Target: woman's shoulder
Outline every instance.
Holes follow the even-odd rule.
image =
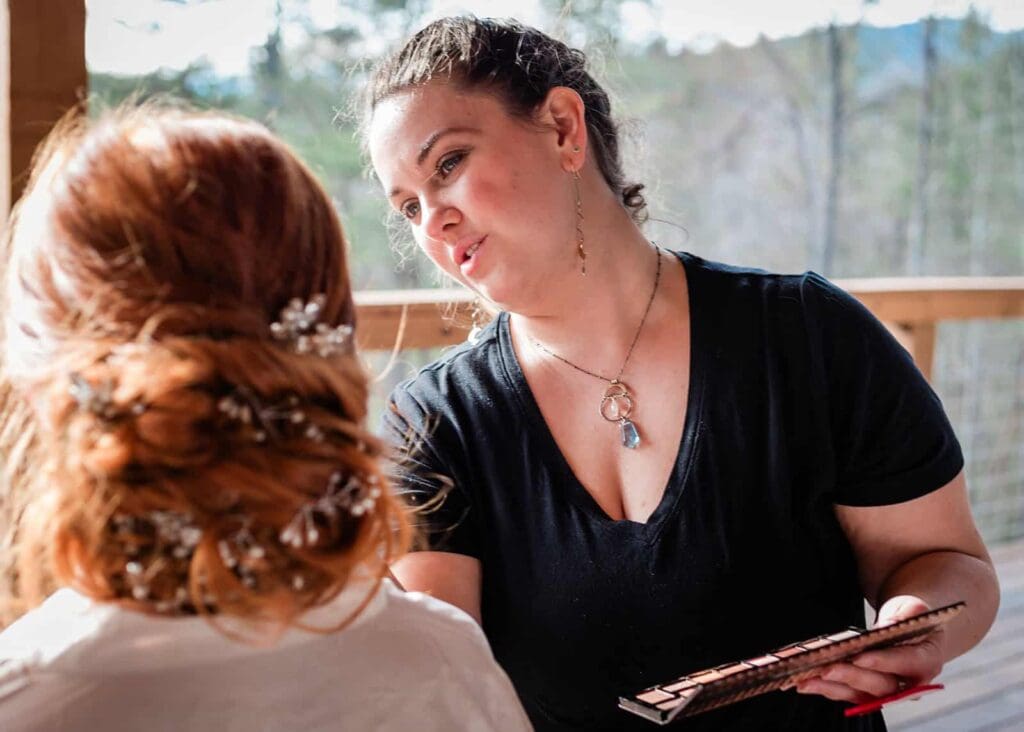
[[[70,589],[62,589],[52,595],[38,607],[25,614],[0,633],[0,664],[9,671],[18,668],[29,670],[36,669],[55,663],[71,650],[95,635],[97,631],[105,626],[118,611],[114,606],[99,604]]]
[[[858,321],[872,318],[865,308],[852,296],[835,283],[815,271],[781,272],[708,260],[685,252],[677,252],[686,269],[691,296],[704,305],[705,310],[717,313],[734,328],[746,322],[773,322],[784,328],[813,326],[820,327],[851,319]]]
[[[683,251],[674,252],[685,266],[688,278],[695,284],[736,293],[745,291],[760,293],[776,293],[781,296],[799,294],[809,288],[815,291],[843,291],[839,287],[821,275],[811,270],[792,272],[774,271],[758,267],[711,260]]]
[[[381,626],[386,626],[389,633],[394,629],[408,628],[425,641],[438,641],[450,648],[457,647],[478,651],[483,650],[489,656],[487,640],[480,627],[472,617],[457,607],[420,592],[402,592],[386,581],[382,587],[386,600],[386,609],[379,614],[377,621]],[[456,647],[451,644],[457,642]]]
[[[0,666],[0,727],[27,732],[54,728],[53,713],[61,714],[62,729],[81,730],[108,727],[113,715],[123,727],[135,729],[138,718],[167,703],[187,704],[193,721],[212,719],[228,708],[236,718],[278,729],[285,718],[301,709],[316,721],[309,729],[329,729],[324,720],[361,729],[410,729],[419,717],[429,729],[520,729],[492,721],[519,715],[513,691],[494,661],[480,630],[466,614],[431,597],[402,593],[385,581],[366,605],[366,583],[359,582],[307,617],[308,628],[292,628],[271,644],[251,644],[226,638],[199,618],[151,618],[63,591],[3,633]],[[331,696],[280,690],[279,680],[310,668],[318,670],[310,688],[335,689]],[[130,677],[135,696],[120,712],[98,704]],[[314,632],[332,627],[359,606],[365,606],[352,622],[337,633]],[[258,700],[270,694],[280,703],[269,712]],[[167,720],[153,720],[154,730],[171,729]],[[61,621],[82,626],[72,633],[64,633]],[[89,619],[100,629],[92,631],[78,617]],[[482,706],[472,701],[484,697],[489,701]],[[65,636],[57,643],[51,636]]]
[[[80,647],[89,643],[99,629],[106,625],[115,608],[102,606],[71,590],[63,589],[53,594],[41,605],[22,616],[0,633],[0,719],[4,730],[32,730],[47,729],[47,723],[40,722],[52,703],[59,703],[79,692],[84,684],[90,683],[87,676],[67,676],[52,672],[65,664],[67,658],[74,656]]]
[[[464,611],[423,593],[401,591],[386,581],[381,591],[385,599],[385,608],[368,624],[367,651],[380,659],[392,659],[401,667],[397,673],[417,675],[432,681],[431,698],[426,704],[433,705],[435,728],[445,728],[444,719],[449,720],[448,729],[529,730],[530,726],[510,681],[496,661],[481,627]]]
[[[460,422],[484,405],[507,397],[509,393],[508,357],[501,343],[501,331],[503,314],[499,314],[475,339],[456,346],[396,385],[392,390],[388,401],[390,410],[397,410],[405,419],[418,423],[427,415],[434,419],[445,415],[456,416]]]

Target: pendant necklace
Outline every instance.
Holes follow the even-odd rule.
[[[599,407],[600,416],[608,422],[619,423],[621,443],[625,448],[634,449],[640,445],[641,440],[638,428],[630,418],[635,406],[635,400],[628,387],[621,379],[640,336],[654,300],[659,285],[662,259],[660,249],[655,245],[657,260],[656,273],[652,290],[642,317],[621,367],[613,379],[583,368],[554,352],[532,337],[530,339],[537,348],[580,372],[601,380],[609,384],[602,396]]]

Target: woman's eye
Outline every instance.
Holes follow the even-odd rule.
[[[415,201],[408,201],[400,207],[400,213],[406,218],[412,220],[419,214],[419,204]]]
[[[436,171],[439,177],[446,178],[453,172],[465,156],[465,152],[459,151],[450,154],[441,159],[437,164]]]

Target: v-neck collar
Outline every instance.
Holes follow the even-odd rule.
[[[529,433],[527,439],[538,448],[540,455],[550,467],[555,478],[551,484],[565,486],[565,498],[590,517],[595,526],[616,531],[625,531],[645,541],[654,542],[659,535],[666,519],[675,513],[685,486],[697,448],[700,430],[705,381],[705,329],[702,320],[700,266],[693,256],[683,252],[672,252],[680,261],[685,269],[689,304],[690,369],[685,420],[675,461],[658,505],[645,522],[612,518],[599,505],[575,474],[557,443],[538,405],[513,347],[508,312],[503,312],[498,316],[497,335],[500,355],[506,377],[524,412]]]

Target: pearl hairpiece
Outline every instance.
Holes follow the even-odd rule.
[[[285,343],[294,352],[300,354],[315,354],[322,357],[329,357],[350,352],[350,342],[353,331],[352,326],[347,324],[331,327],[324,323],[318,323],[327,298],[324,294],[315,294],[309,302],[304,302],[299,298],[293,298],[281,312],[278,321],[271,323],[270,330],[274,338]]]
[[[336,539],[340,529],[341,512],[345,512],[357,519],[372,510],[381,494],[379,479],[374,474],[363,478],[352,475],[346,480],[341,471],[336,471],[329,478],[325,493],[319,498],[303,506],[279,535],[280,542],[297,549],[310,549],[327,544]]]
[[[319,444],[325,441],[325,434],[322,428],[310,422],[307,414],[301,407],[301,402],[298,396],[293,394],[276,403],[266,403],[246,387],[237,387],[232,393],[220,399],[217,409],[230,420],[240,426],[244,433],[255,442],[263,443],[269,439],[280,440],[284,435],[292,436],[299,434]]]
[[[128,591],[133,599],[140,602],[151,600],[151,583],[155,568],[177,565],[187,566],[202,537],[202,533],[190,514],[167,510],[152,510],[141,516],[114,515],[109,524],[115,537],[126,545],[125,553],[129,557],[124,568],[124,575]],[[184,580],[176,589],[173,599],[158,600],[153,607],[159,612],[183,611],[192,605]],[[207,597],[204,601],[210,606],[213,600]],[[180,573],[187,576],[187,570],[181,569]]]

